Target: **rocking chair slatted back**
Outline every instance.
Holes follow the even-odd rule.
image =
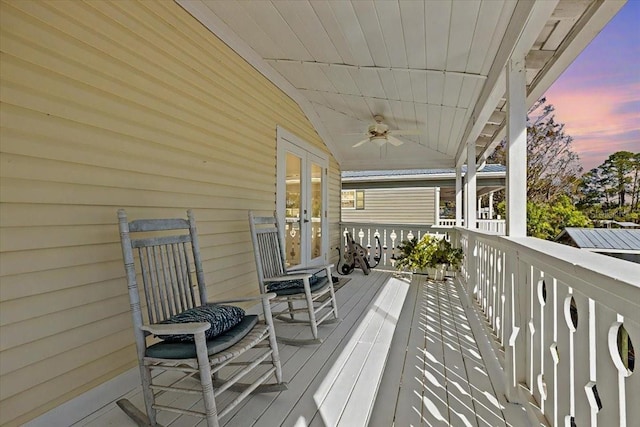
[[[139,220],[128,223],[123,210],[119,211],[120,227],[127,274],[131,285],[129,289],[133,310],[141,325],[158,323],[178,313],[203,304],[206,300],[206,289],[202,270],[192,268],[200,265],[196,231],[192,213],[188,211],[188,220],[180,219],[156,220]],[[140,264],[144,298],[147,317],[145,322],[142,317],[135,268],[134,249]],[[131,233],[144,233],[154,231],[180,232],[181,233],[149,238],[131,238]]]
[[[250,224],[254,248],[260,248],[255,253],[261,292],[265,292],[263,283],[270,278],[286,275],[285,253],[279,237],[279,227],[275,215],[272,217],[256,217],[250,212],[251,217]]]
[[[185,244],[168,244],[139,247],[138,252],[141,267],[149,319],[151,323],[157,323],[173,315],[198,305],[192,282],[189,266],[190,262],[187,248]]]

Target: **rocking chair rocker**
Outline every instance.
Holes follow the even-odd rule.
[[[139,425],[157,425],[156,412],[160,410],[205,418],[208,426],[219,426],[218,420],[228,413],[252,392],[271,392],[285,390],[269,302],[276,294],[262,294],[254,298],[245,298],[212,303],[207,301],[207,291],[202,267],[194,217],[191,211],[187,211],[188,219],[151,219],[128,222],[125,211],[121,209],[118,213],[120,234],[126,272],[146,415],[125,400],[117,401],[118,405]],[[198,411],[190,407],[193,403],[180,407],[178,403],[185,403],[185,399],[155,399],[164,393],[199,395],[203,400],[204,411]],[[255,315],[244,315],[244,311],[237,307],[218,305],[259,300],[262,304],[264,320]],[[225,408],[218,408],[216,402],[221,394],[229,389],[240,392]],[[250,373],[251,384],[239,383],[240,379]],[[167,374],[152,375],[152,371],[171,371]],[[232,376],[227,380],[221,379],[223,371]],[[276,383],[266,384],[267,379],[274,376]],[[138,277],[142,279],[142,290],[138,288]],[[136,272],[136,264],[141,269],[139,276]],[[152,339],[151,334],[163,340]],[[138,262],[134,258],[134,251],[138,256]]]

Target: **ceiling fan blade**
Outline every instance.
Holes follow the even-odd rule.
[[[399,146],[405,143],[401,140],[390,135],[388,136],[387,137],[387,141],[391,144],[395,146]]]
[[[419,129],[405,129],[403,130],[390,130],[388,133],[392,135],[421,135],[425,132]]]
[[[353,145],[352,148],[355,148],[360,146],[370,141],[369,140],[368,138],[366,139],[365,139]]]

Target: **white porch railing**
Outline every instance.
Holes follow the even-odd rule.
[[[484,231],[489,231],[504,235],[506,231],[505,219],[477,219],[477,228]],[[439,219],[438,223],[438,227],[452,227],[456,226],[456,219]],[[461,225],[464,225],[464,220],[462,220]]]
[[[439,219],[438,222],[438,226],[441,227],[452,227],[456,226],[456,219]],[[462,225],[464,224],[464,220],[462,220]]]
[[[508,399],[523,403],[534,399],[538,407],[528,409],[543,415],[551,426],[635,426],[640,418],[640,374],[632,347],[640,348],[640,265],[533,238],[514,238],[457,228],[465,255],[461,277],[469,294],[476,302],[505,352],[503,361]]]
[[[375,255],[376,242],[375,237],[377,236],[380,241],[381,249],[379,267],[394,268],[395,259],[399,254],[397,247],[402,241],[411,239],[415,236],[420,239],[426,234],[441,236],[449,241],[452,228],[435,227],[426,225],[396,224],[354,223],[341,223],[341,227],[343,232],[343,241],[340,250],[343,256],[346,243],[344,236],[345,232],[350,232],[356,242],[369,250],[370,265],[374,264],[373,258]]]
[[[501,235],[505,235],[506,229],[506,224],[504,219],[478,219],[477,222],[477,228],[480,230],[493,232]]]

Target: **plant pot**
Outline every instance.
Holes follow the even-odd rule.
[[[427,272],[428,276],[434,280],[445,280],[446,264],[442,264],[436,267],[429,267],[427,268]]]

